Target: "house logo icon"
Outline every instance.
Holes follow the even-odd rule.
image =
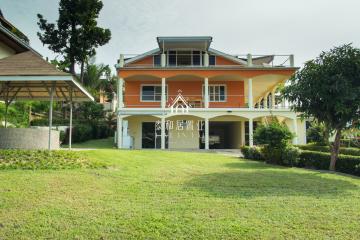
[[[171,114],[185,114],[189,113],[189,108],[190,110],[191,106],[181,93],[183,92],[180,90],[178,90],[178,95],[173,100],[171,97],[168,107],[170,108],[171,112]]]

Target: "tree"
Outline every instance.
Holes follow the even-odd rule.
[[[78,62],[81,67],[80,80],[82,83],[83,79],[84,65],[88,58],[96,54],[96,48],[105,44],[108,43],[111,37],[111,33],[109,29],[104,29],[97,26],[97,19],[102,8],[103,4],[101,0],[60,0],[59,7],[59,20],[55,23],[50,23],[40,14],[37,15],[39,20],[38,25],[41,31],[36,34],[44,45],[48,45],[49,49],[57,53],[61,54],[64,58],[63,62],[68,63],[68,71],[73,74],[75,74],[75,67]]]
[[[335,131],[335,140],[332,144],[331,151],[331,160],[329,170],[335,170],[336,161],[338,157],[342,130],[350,123],[359,119],[360,115],[360,49],[352,47],[350,43],[339,47],[336,47],[327,52],[323,52],[314,60],[308,61],[302,69],[296,73],[290,80],[291,84],[285,87],[282,94],[293,104],[292,109],[303,114],[304,117],[315,117],[319,123],[323,123],[331,131]]]

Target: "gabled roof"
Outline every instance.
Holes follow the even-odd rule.
[[[40,55],[37,51],[30,47],[30,45],[26,42],[21,39],[8,29],[4,26],[1,23],[0,26],[0,41],[2,41],[18,52],[22,52],[30,50]]]
[[[247,65],[247,61],[225,53],[214,49],[213,48],[209,48],[208,52],[211,54],[215,55],[220,56],[231,61],[233,61],[237,63],[245,65],[246,63]],[[161,50],[158,48],[151,50],[142,54],[136,56],[125,60],[125,65],[138,61],[152,55],[159,54],[161,53]]]
[[[180,48],[193,48],[201,50],[206,51],[208,50],[212,41],[212,37],[210,36],[160,36],[162,37],[157,37],[157,40],[160,50],[165,51],[169,49]]]
[[[55,96],[56,100],[61,100],[66,101],[70,99],[70,88],[74,90],[73,97],[73,101],[93,101],[94,99],[88,91],[80,84],[76,82],[71,74],[60,71],[53,65],[42,59],[42,57],[31,51],[26,52],[0,59],[0,99],[6,99],[5,92],[6,90],[8,97],[9,97],[15,100],[48,100],[50,95],[50,88],[54,83],[55,89]]]
[[[59,70],[53,65],[44,60],[43,58],[31,51],[21,53],[17,54],[1,59],[0,60],[0,76],[30,76],[34,75],[38,76],[40,75],[55,76],[72,76],[68,73],[66,73]]]

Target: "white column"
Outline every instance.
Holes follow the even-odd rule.
[[[253,107],[253,97],[252,82],[252,78],[249,78],[248,81],[248,104],[250,109],[254,108]]]
[[[206,52],[205,51],[204,58],[204,67],[208,67],[209,65],[209,54]]]
[[[117,95],[118,99],[117,100],[118,104],[117,109],[117,146],[119,149],[122,148],[122,118],[120,114],[121,114],[120,112],[123,106],[123,82],[124,82],[123,78],[119,78],[117,82]]]
[[[259,110],[261,107],[261,99],[260,99],[257,104],[258,104],[257,107]]]
[[[165,141],[166,137],[165,133],[166,135],[165,122],[165,117],[162,117],[161,120],[161,149],[165,149]]]
[[[163,78],[161,80],[161,91],[162,89],[161,96],[161,106],[164,110],[166,106],[166,80],[167,79]]]
[[[51,150],[51,141],[52,135],[51,137],[52,127],[53,110],[53,101],[55,88],[55,84],[56,83],[52,84],[50,95],[50,102],[49,119],[49,127],[48,146],[48,150]]]
[[[117,140],[117,148],[120,149],[122,148],[123,133],[122,132],[123,128],[122,123],[123,123],[123,119],[119,114],[118,112],[117,119],[117,136],[116,134]]]
[[[123,78],[119,78],[117,84],[117,97],[118,109],[120,109],[124,106],[123,101],[123,90],[124,80]]]
[[[297,129],[297,120],[296,116],[293,120],[293,132],[295,135],[293,139],[293,143],[294,145],[298,144]]]
[[[264,109],[267,109],[268,107],[268,93],[266,93],[264,99]]]
[[[247,54],[247,63],[248,67],[252,67],[253,66],[252,59],[252,55],[251,54]]]
[[[209,108],[209,89],[208,78],[205,78],[204,81],[204,106],[205,108]]]
[[[253,119],[250,118],[249,121],[249,145],[251,148],[254,144],[253,143]]]
[[[245,140],[246,142],[245,137],[245,121],[241,121],[241,134],[240,132],[241,136],[241,145],[244,146],[245,144]]]
[[[70,113],[69,130],[69,150],[71,150],[72,146],[72,129],[73,107],[73,89],[74,88],[70,87]]]
[[[209,119],[207,118],[205,118],[205,150],[209,150]]]
[[[290,67],[294,67],[294,56],[292,53],[289,57]]]
[[[124,59],[124,55],[122,54],[120,54],[119,63],[119,67],[124,67],[125,60]]]
[[[276,107],[276,100],[275,95],[276,89],[274,89],[271,94],[271,106],[274,110]]]
[[[161,67],[165,67],[166,65],[166,55],[167,54],[163,53],[161,55]]]

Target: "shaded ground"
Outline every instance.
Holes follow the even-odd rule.
[[[97,150],[82,153],[93,159],[101,160],[112,165],[109,169],[88,170],[27,171],[17,170],[0,171],[0,239],[39,239],[43,238],[58,239],[287,239],[358,239],[360,230],[360,178],[300,169],[278,167],[217,154],[182,152]]]

